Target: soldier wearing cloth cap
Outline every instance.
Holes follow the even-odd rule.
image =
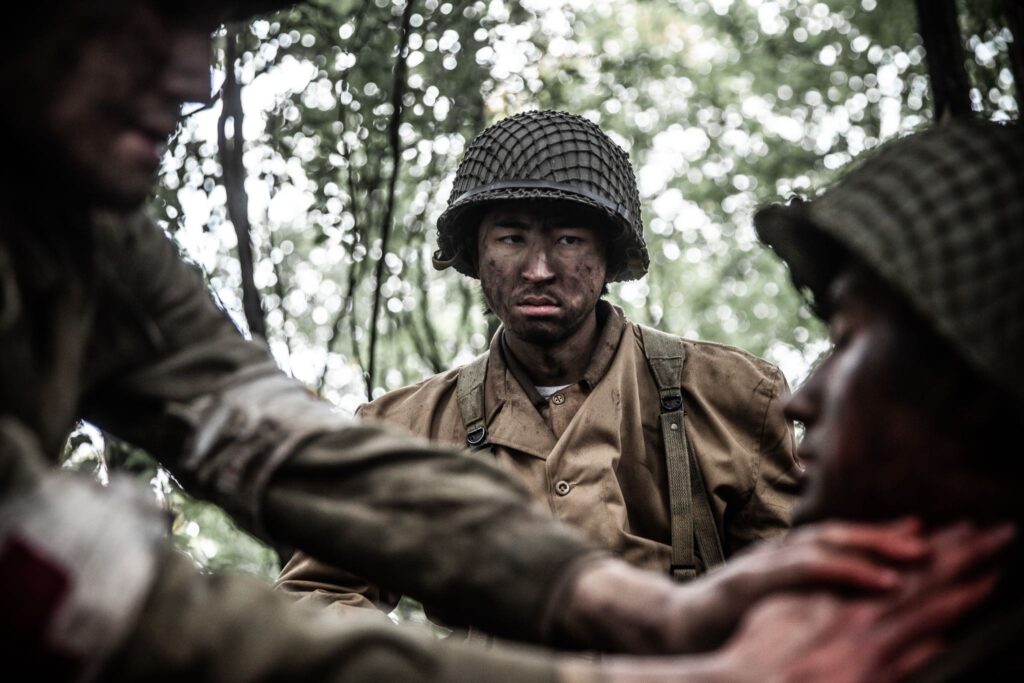
[[[760,236],[789,264],[794,281],[812,294],[816,308],[829,325],[835,349],[787,404],[786,413],[807,427],[798,453],[808,469],[807,485],[795,514],[798,525],[829,519],[879,521],[914,515],[931,527],[962,519],[983,525],[1006,521],[1024,524],[1024,465],[1020,444],[1024,423],[1024,133],[1020,126],[958,121],[887,145],[816,200],[762,210],[754,219]],[[1003,582],[980,611],[954,633],[952,649],[919,676],[923,681],[1024,681],[1024,547],[1017,539],[1004,560]]]
[[[791,426],[781,413],[787,383],[777,368],[738,349],[671,336],[626,320],[621,310],[601,299],[608,282],[633,280],[646,274],[649,260],[643,236],[637,185],[628,155],[593,123],[581,117],[556,111],[533,111],[504,119],[477,136],[459,167],[447,209],[438,220],[439,245],[434,264],[480,279],[486,303],[502,323],[487,352],[471,364],[389,393],[362,408],[361,416],[400,425],[442,443],[468,447],[513,473],[555,517],[581,528],[591,540],[634,565],[685,580],[719,563],[753,541],[778,536],[787,529],[798,477]],[[396,599],[299,554],[283,569],[279,586],[341,609],[378,605],[390,610]]]
[[[268,6],[258,3],[186,2],[65,0],[19,6],[21,22],[0,57],[2,151],[0,194],[0,657],[4,680],[213,681],[661,681],[715,671],[741,674],[745,641],[737,641],[725,652],[697,659],[608,659],[597,665],[574,662],[534,649],[484,651],[296,607],[261,583],[237,577],[202,577],[160,538],[164,522],[135,486],[114,481],[107,488],[54,469],[67,433],[80,416],[151,451],[190,491],[224,505],[247,529],[292,544],[446,609],[448,617],[515,638],[639,652],[685,652],[700,647],[686,626],[727,636],[752,600],[774,590],[821,578],[864,587],[893,587],[891,571],[861,554],[868,547],[882,551],[890,564],[908,556],[906,530],[834,525],[751,557],[777,569],[754,586],[734,572],[717,581],[681,587],[602,555],[573,530],[533,511],[529,495],[493,465],[340,416],[278,371],[263,346],[245,341],[210,300],[200,275],[181,261],[171,241],[139,212],[183,101],[209,99],[210,31],[219,23]],[[792,662],[810,657],[815,648],[778,641]],[[880,623],[889,621],[887,604],[864,600]],[[836,624],[846,621],[850,608],[838,604],[827,613]],[[833,640],[836,645],[864,649],[863,641]],[[877,646],[892,637],[875,628]]]

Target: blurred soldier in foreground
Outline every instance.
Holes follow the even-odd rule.
[[[799,452],[808,469],[808,485],[796,514],[800,523],[832,519],[871,521],[915,515],[934,527],[960,518],[984,524],[1024,520],[1024,464],[1019,440],[1024,426],[1024,131],[1018,126],[958,122],[888,145],[832,189],[810,202],[766,209],[754,219],[761,237],[789,264],[795,283],[811,290],[819,314],[829,323],[835,349],[787,405],[787,414],[807,426]],[[922,676],[922,680],[1024,680],[1024,594],[1021,589],[1022,549],[1018,540],[1006,561],[1002,584],[974,617],[953,635],[954,647]]]
[[[487,352],[470,364],[387,394],[360,409],[362,417],[380,419],[436,441],[478,451],[518,478],[554,517],[579,527],[594,543],[635,565],[685,581],[717,565],[753,541],[779,536],[787,529],[799,474],[791,426],[781,412],[787,384],[777,368],[739,349],[678,338],[626,320],[621,309],[602,299],[607,283],[641,278],[649,268],[637,184],[628,155],[591,121],[565,112],[533,111],[506,118],[477,136],[459,166],[447,209],[438,220],[439,248],[434,264],[480,279],[486,303],[502,323]],[[280,587],[339,609],[376,604],[389,612],[398,598],[298,554],[281,573]]]
[[[139,213],[182,101],[209,98],[209,32],[219,21],[245,15],[227,2],[63,1],[19,6],[19,23],[2,57],[4,154],[0,231],[0,642],[5,680],[125,680],[266,681],[274,680],[423,681],[677,680],[683,675],[764,676],[750,636],[714,654],[692,659],[616,659],[590,666],[539,652],[497,648],[489,652],[295,609],[260,583],[236,577],[201,577],[161,539],[162,521],[133,486],[114,483],[106,490],[79,477],[52,471],[70,426],[81,415],[151,451],[193,492],[225,505],[249,530],[282,540],[448,610],[445,615],[457,623],[480,623],[502,635],[619,650],[681,652],[697,648],[688,627],[728,635],[752,599],[774,589],[814,580],[896,590],[846,604],[809,599],[800,606],[828,626],[867,612],[866,633],[840,637],[823,627],[812,642],[791,642],[774,627],[752,631],[788,656],[773,669],[782,678],[824,644],[845,651],[874,652],[851,669],[864,678],[889,662],[895,643],[929,643],[981,594],[961,573],[991,556],[1000,539],[983,532],[949,554],[960,563],[943,572],[915,562],[942,549],[942,534],[923,541],[903,527],[830,526],[750,556],[753,582],[728,569],[717,580],[681,587],[603,556],[571,530],[532,510],[528,494],[491,465],[337,416],[276,369],[262,346],[245,342],[207,297],[201,277],[182,263],[171,243]],[[863,556],[869,551],[908,565],[899,575]],[[939,611],[924,630],[914,627],[923,615]],[[909,602],[900,590],[921,579]],[[957,596],[952,605],[936,588]]]

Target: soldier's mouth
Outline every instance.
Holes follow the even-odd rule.
[[[158,166],[161,159],[164,147],[164,140],[155,138],[144,131],[139,129],[129,129],[123,133],[121,145],[128,155],[143,165],[154,167]]]
[[[539,296],[523,297],[515,306],[520,312],[528,316],[537,317],[555,315],[559,313],[561,308],[557,301],[549,297]]]
[[[156,167],[160,162],[168,139],[175,129],[172,125],[145,123],[136,123],[126,127],[123,134],[122,143],[127,151],[145,165]]]

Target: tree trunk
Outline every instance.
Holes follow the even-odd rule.
[[[1018,110],[1024,109],[1024,0],[1004,0],[1007,24],[1012,34],[1013,39],[1009,47],[1009,54],[1014,81]]]
[[[235,69],[237,50],[238,31],[246,28],[229,27],[226,35],[225,54],[225,81],[223,86],[222,111],[218,121],[218,151],[223,173],[228,217],[232,222],[236,236],[241,278],[243,309],[252,338],[266,339],[266,325],[261,299],[254,281],[254,259],[251,238],[251,227],[248,215],[248,197],[244,186],[246,175],[243,161],[244,143],[242,130],[243,114],[241,99],[241,86],[238,81]],[[231,138],[227,135],[230,120]]]
[[[375,293],[370,324],[370,335],[367,372],[367,397],[372,400],[372,390],[376,375],[375,370],[378,333],[377,329],[381,302],[381,292],[385,271],[385,261],[392,226],[395,201],[397,179],[400,171],[401,153],[399,131],[403,109],[403,98],[405,94],[409,37],[414,4],[413,0],[407,0],[403,13],[396,61],[393,73],[392,92],[392,115],[389,127],[389,136],[392,164],[386,205],[381,228],[381,255],[376,265],[375,274]]]
[[[969,95],[969,85],[955,0],[915,0],[919,22],[920,31],[926,51],[934,108],[934,120],[941,121],[950,117],[963,118],[973,116]]]

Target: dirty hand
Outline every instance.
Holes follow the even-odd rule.
[[[638,570],[614,559],[593,563],[574,580],[566,609],[561,612],[560,633],[571,642],[586,647],[639,654],[671,654],[700,652],[715,647],[731,634],[746,611],[761,598],[779,592],[810,586],[877,593],[899,587],[904,571],[928,559],[933,545],[921,535],[920,524],[906,520],[887,524],[860,524],[831,522],[798,529],[779,541],[766,542],[730,560],[725,566],[687,585],[674,584],[664,576]]]
[[[1009,525],[981,531],[962,523],[930,535],[927,540],[933,551],[929,560],[902,572],[898,588],[883,593],[852,595],[820,588],[780,593],[764,598],[742,618],[740,626],[722,649],[702,655],[666,657],[609,656],[603,659],[597,674],[610,683],[662,683],[686,681],[744,683],[799,683],[825,680],[838,683],[891,683],[908,677],[942,651],[945,632],[988,596],[997,580],[994,561],[1014,533]],[[596,672],[583,670],[583,663],[567,661],[561,663],[568,681],[589,680]]]
[[[989,595],[998,577],[992,561],[1012,537],[1012,528],[1006,525],[982,532],[966,523],[940,530],[929,538],[933,551],[930,561],[906,572],[898,589],[880,595],[851,598],[824,591],[782,595],[764,600],[744,618],[742,626],[721,653],[720,661],[723,667],[756,673],[758,678],[785,681],[807,681],[828,680],[838,683],[885,682],[903,680],[942,650],[946,630]]]

